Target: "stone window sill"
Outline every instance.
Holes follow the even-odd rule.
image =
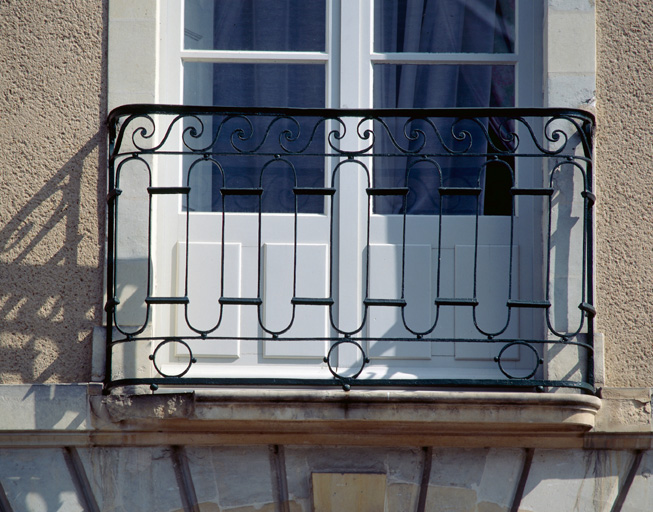
[[[583,434],[594,427],[601,400],[592,396],[556,393],[542,394],[458,391],[354,390],[347,392],[331,390],[287,389],[207,389],[188,392],[147,395],[116,395],[92,397],[97,430],[96,436],[108,435],[124,442],[138,432],[157,432],[161,443],[184,433],[184,443],[258,443],[391,445],[438,445],[460,443],[462,437],[467,437],[471,445],[514,445],[525,441],[534,446],[582,446]]]

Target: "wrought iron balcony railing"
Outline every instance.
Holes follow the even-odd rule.
[[[593,393],[593,269],[592,114],[572,109],[305,110],[133,105],[116,108],[109,116],[109,154],[106,389],[129,385],[232,385],[443,386],[521,387],[543,390],[566,387]]]

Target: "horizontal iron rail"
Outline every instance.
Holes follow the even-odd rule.
[[[575,382],[559,380],[525,379],[508,379],[504,380],[480,379],[366,379],[357,380],[353,378],[321,379],[286,378],[258,378],[246,377],[216,378],[173,377],[169,378],[138,378],[118,379],[108,383],[107,390],[121,387],[141,385],[157,386],[181,386],[185,387],[206,386],[284,387],[341,387],[345,386],[365,388],[387,387],[400,388],[419,388],[423,387],[436,388],[483,388],[508,389],[529,389],[533,391],[544,391],[548,388],[565,388],[578,389],[593,395],[595,391],[592,385],[582,382]]]
[[[578,346],[593,351],[593,346],[589,343],[582,342],[575,338],[562,338],[558,340],[521,338],[439,338],[424,336],[416,336],[412,338],[404,337],[363,337],[359,338],[335,337],[292,337],[278,336],[274,338],[268,337],[252,337],[244,336],[240,337],[226,336],[196,335],[194,336],[141,336],[137,337],[139,341],[208,341],[230,341],[234,340],[247,341],[252,341],[305,342],[321,341],[334,343],[341,342],[383,342],[432,343],[444,344],[451,343],[463,343],[505,345],[520,343],[539,345],[569,345]],[[125,336],[124,338],[112,340],[112,344],[130,343],[134,341],[133,337]]]
[[[116,107],[110,112],[107,121],[110,125],[122,117],[163,114],[174,115],[217,115],[230,113],[255,116],[264,115],[283,115],[290,116],[335,118],[340,117],[359,117],[380,118],[384,117],[399,118],[420,118],[431,117],[454,118],[513,117],[554,117],[571,116],[589,121],[593,127],[595,119],[594,114],[588,110],[568,108],[543,107],[525,108],[521,107],[457,108],[408,108],[386,109],[356,109],[269,107],[238,107],[174,105],[146,104],[132,104]]]

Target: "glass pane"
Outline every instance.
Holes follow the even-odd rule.
[[[213,144],[212,151],[232,154],[218,157],[220,168],[210,163],[198,163],[194,166],[189,183],[192,189],[189,205],[192,211],[223,211],[221,187],[238,188],[263,188],[262,212],[291,213],[295,211],[295,198],[292,187],[324,187],[324,159],[319,156],[287,156],[284,161],[275,161],[273,156],[234,155],[234,142],[245,154],[263,143],[256,153],[285,154],[279,146],[280,141],[285,141],[284,132],[295,134],[298,126],[290,120],[277,121],[271,124],[272,118],[268,116],[250,117],[251,125],[243,119],[235,119],[222,126],[219,137],[215,137],[223,120],[218,115],[209,123],[205,123],[204,140],[195,141],[195,148]],[[286,107],[321,108],[325,106],[325,66],[320,64],[230,64],[186,62],[184,66],[184,103],[188,105],[202,105],[232,107]],[[314,119],[308,119],[295,140],[288,142],[290,151],[310,145],[310,153],[324,153],[324,127]],[[226,212],[258,212],[259,198],[255,196],[228,196],[223,199]],[[298,213],[323,213],[325,200],[319,196],[300,196],[297,203]],[[188,178],[188,170],[196,158],[188,157],[183,164]],[[312,127],[319,126],[311,142]],[[238,133],[247,134],[243,140]]]
[[[423,52],[446,53],[514,53],[515,41],[515,0],[408,0],[400,2],[393,0],[375,0],[374,48],[375,52]]]
[[[489,215],[509,215],[511,211],[510,188],[511,184],[510,169],[514,162],[506,160],[502,163],[488,165],[486,156],[458,158],[447,155],[451,150],[483,155],[488,149],[486,131],[496,147],[500,147],[502,140],[498,135],[501,127],[486,119],[483,127],[471,122],[454,124],[456,120],[443,118],[435,120],[435,126],[442,139],[438,139],[429,125],[423,121],[416,121],[406,124],[408,119],[397,119],[388,126],[401,145],[412,151],[421,146],[422,140],[408,140],[403,134],[416,130],[431,135],[423,147],[423,152],[442,155],[431,159],[436,163],[421,162],[415,157],[389,159],[377,157],[374,163],[374,187],[410,187],[405,210],[410,214],[438,214],[442,206],[442,214],[455,215]],[[515,68],[510,65],[390,65],[380,64],[374,66],[374,107],[383,108],[511,107],[515,104]],[[404,210],[404,199],[399,197],[379,197],[374,200],[374,212],[382,214],[401,214]],[[440,186],[451,187],[483,188],[480,196],[440,196]],[[394,150],[390,138],[381,136],[377,141],[378,154]],[[470,134],[470,139],[457,140],[454,134],[463,132]],[[473,145],[466,150],[471,139]],[[492,193],[490,200],[485,200]]]
[[[325,67],[321,64],[235,64],[192,62],[185,62],[184,67],[184,104],[193,105],[212,105],[236,107],[287,107],[318,108],[325,106]]]
[[[276,51],[325,51],[326,9],[325,0],[185,0],[185,18],[184,49],[217,50]]]
[[[405,64],[401,65],[379,64],[374,66],[374,108],[436,108],[459,107],[512,107],[515,103],[515,68],[511,65],[421,65]]]

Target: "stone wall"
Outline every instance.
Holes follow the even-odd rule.
[[[322,482],[315,475],[337,474],[339,484],[329,489],[330,502],[344,505],[343,511],[364,510],[367,503],[382,504],[375,510],[406,511],[508,512],[516,501],[520,511],[572,510],[582,512],[609,512],[618,500],[624,512],[651,510],[653,453],[609,450],[556,450],[512,448],[375,448],[283,446],[253,446],[90,447],[0,450],[0,480],[5,498],[14,510],[46,511],[55,510],[110,510],[118,512],[199,510],[203,512],[244,512],[285,510],[291,512],[311,512]],[[356,475],[376,475],[380,484],[375,494],[357,483]]]

